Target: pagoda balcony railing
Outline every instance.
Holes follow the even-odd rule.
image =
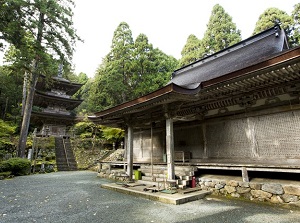
[[[66,137],[75,138],[75,134],[74,131],[54,131],[56,132],[49,130],[42,130],[38,132],[37,131],[36,136],[41,137],[57,136],[58,137]]]
[[[46,92],[46,94],[53,96],[55,96],[63,98],[69,98],[67,99],[71,98],[71,96],[66,94],[67,93],[62,93],[50,92]]]
[[[47,108],[42,110],[42,111],[46,113],[60,114],[65,115],[71,115],[71,112],[70,112],[66,110],[62,110],[52,109]]]

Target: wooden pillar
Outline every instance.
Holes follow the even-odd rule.
[[[247,167],[242,167],[242,176],[243,182],[249,182],[248,172],[246,168]]]
[[[127,131],[127,174],[129,175],[129,179],[132,180],[133,172],[133,127],[129,125]]]
[[[175,175],[174,158],[174,138],[173,125],[173,121],[171,118],[167,118],[169,119],[166,119],[166,143],[167,161],[167,166],[168,176],[168,180],[173,180],[175,179]]]
[[[206,124],[202,124],[203,138],[203,158],[208,158],[208,151],[207,144],[206,129]]]
[[[153,169],[153,125],[151,124],[150,134],[151,146],[151,173],[152,179],[154,182]]]

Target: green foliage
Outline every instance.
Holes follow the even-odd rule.
[[[124,130],[117,128],[112,128],[103,126],[102,128],[103,136],[107,141],[112,142],[118,142],[122,139],[124,138]]]
[[[162,87],[167,84],[171,77],[171,72],[175,69],[177,65],[177,61],[175,58],[168,56],[158,49],[159,48],[154,49],[152,45],[148,41],[148,37],[144,34],[140,34],[136,39],[134,45],[133,57],[132,66],[132,77],[130,85],[130,90],[131,94],[130,99],[133,99],[141,96],[156,90]]]
[[[111,49],[110,53],[106,56],[107,64],[105,71],[109,72],[105,76],[108,83],[107,89],[113,96],[117,104],[127,101],[127,98],[130,93],[130,81],[132,77],[132,73],[130,72],[132,59],[131,54],[133,47],[133,42],[132,33],[130,29],[128,24],[124,22],[121,22],[115,31],[113,36]]]
[[[0,164],[1,165],[0,168],[1,172],[4,172],[11,171],[12,174],[18,176],[26,175],[30,173],[31,165],[31,161],[27,160],[29,159],[17,158],[12,158],[5,161],[2,161]]]
[[[104,59],[103,65],[99,67],[96,74],[95,79],[91,86],[90,93],[88,100],[88,111],[94,112],[108,108],[123,102],[122,94],[126,95],[125,94],[126,90],[124,85],[122,76],[117,72],[115,67],[112,62],[106,62]],[[124,88],[124,93],[122,92]]]
[[[153,48],[152,44],[148,40],[147,36],[144,34],[139,34],[134,42],[132,38],[132,33],[127,23],[123,22],[117,27],[114,33],[111,49],[109,53],[103,60],[96,73],[95,79],[90,87],[87,110],[93,112],[105,109],[125,102],[141,96],[157,89],[165,85],[171,79],[171,74],[177,66],[177,61],[174,57],[168,56],[158,49]]]
[[[0,161],[3,160],[6,153],[6,151],[1,149],[0,150]]]
[[[199,40],[195,35],[191,34],[188,38],[186,43],[182,50],[181,54],[182,56],[179,62],[180,67],[187,65],[196,61],[208,55],[210,55],[224,49],[241,41],[241,35],[240,30],[237,29],[236,24],[232,22],[232,17],[218,4],[213,7],[212,12],[207,25],[207,29],[204,35],[203,39]]]
[[[45,52],[51,52],[52,55],[56,55],[66,60],[68,57],[72,55],[73,51],[72,45],[80,38],[77,36],[73,27],[72,16],[73,16],[72,9],[75,3],[71,0],[56,1],[52,0],[43,1],[23,0],[1,0],[1,13],[0,32],[2,39],[3,39],[16,47],[28,56],[31,54],[41,56]]]
[[[26,2],[25,1],[15,0],[16,1],[8,0],[0,0],[1,9],[0,12],[0,40],[4,40],[13,44],[14,45],[20,45],[20,40],[25,34],[24,30],[22,29],[22,25],[19,19],[19,16],[21,16],[21,7],[24,7]],[[4,47],[4,42],[0,42],[0,47]]]
[[[84,84],[74,96],[74,98],[83,100],[83,102],[75,109],[76,113],[80,115],[80,116],[84,116],[84,114],[86,114],[89,109],[89,104],[92,108],[92,106],[89,102],[89,98],[91,89],[91,86],[93,82],[93,79],[88,79]],[[82,83],[81,80],[79,80],[79,83]]]
[[[292,13],[293,27],[292,36],[293,34],[292,41],[292,46],[299,46],[300,44],[300,3],[299,3],[294,6],[294,9]]]
[[[40,1],[30,0],[1,0],[0,21],[0,38],[6,41],[15,47],[16,62],[27,71],[26,78],[29,84],[26,89],[26,100],[21,128],[18,154],[21,158],[25,155],[26,139],[28,131],[32,107],[34,91],[38,78],[41,73],[48,75],[48,71],[52,66],[54,60],[59,59],[66,64],[70,63],[74,49],[73,47],[76,41],[81,39],[76,34],[72,21],[74,2],[71,0],[63,0],[59,1],[51,0]]]
[[[95,124],[89,121],[84,121],[76,124],[74,127],[75,134],[80,136],[79,137],[84,141],[81,142],[83,146],[87,143],[87,144],[96,143],[104,144],[104,142],[111,143],[117,143],[121,141],[124,137],[124,130],[117,128],[115,128],[107,127]],[[86,140],[88,139],[92,139],[92,141],[90,142]]]
[[[1,138],[5,137],[9,137],[13,134],[15,133],[16,126],[12,125],[7,122],[6,122],[1,119],[0,120],[0,136]]]
[[[55,137],[41,137],[36,140],[35,148],[39,148],[45,150],[43,151],[48,150],[54,150],[55,148]],[[29,142],[32,140],[27,140],[27,142]]]
[[[1,163],[0,165],[0,176],[4,176],[2,177],[6,178],[8,177],[13,174],[12,173],[11,171],[4,172],[1,172]]]
[[[232,22],[232,18],[227,12],[226,14],[225,10],[218,4],[213,7],[213,9],[209,21],[207,25],[207,29],[201,42],[203,47],[205,55],[210,55],[228,47],[237,43],[241,41],[241,35],[240,30],[237,29],[236,24]]]
[[[18,124],[19,119],[20,109],[21,109],[20,105],[22,98],[22,86],[23,82],[22,75],[19,71],[18,69],[14,70],[8,68],[3,66],[4,67],[0,67],[0,84],[1,82],[0,89],[0,118],[6,120],[13,121]]]
[[[0,149],[2,149],[6,151],[10,150],[13,145],[12,138],[12,137],[15,133],[16,129],[16,125],[9,123],[11,122],[6,122],[1,119],[0,120]]]
[[[260,15],[258,20],[256,23],[255,28],[252,34],[256,34],[261,32],[269,28],[272,28],[274,25],[279,24],[285,31],[288,37],[290,38],[292,33],[292,18],[285,12],[277,8],[268,8]]]
[[[200,59],[204,52],[204,50],[202,47],[201,42],[195,35],[191,34],[188,38],[186,43],[181,52],[181,55],[182,57],[179,62],[180,67],[182,67],[189,64],[194,62],[199,59]]]
[[[75,135],[79,135],[81,139],[82,138],[91,138],[95,135],[98,135],[96,136],[101,137],[101,126],[89,121],[83,121],[75,124],[73,128],[74,130]]]

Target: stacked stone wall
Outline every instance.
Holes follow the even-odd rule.
[[[210,179],[201,177],[197,179],[198,184],[201,188],[201,189],[210,191],[214,195],[218,195],[229,196],[235,198],[242,198],[254,201],[268,202],[276,204],[284,204],[293,206],[300,207],[300,185],[269,183],[245,182],[231,180],[225,181],[227,180]]]

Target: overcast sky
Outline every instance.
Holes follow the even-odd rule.
[[[140,33],[144,33],[155,48],[158,48],[168,55],[171,55],[180,60],[181,55],[181,51],[186,42],[187,38],[191,33],[201,39],[205,31],[212,9],[215,4],[220,4],[233,19],[233,21],[241,31],[243,39],[250,37],[260,14],[266,9],[270,7],[276,7],[290,14],[292,13],[293,7],[300,0],[211,0],[207,1],[201,0],[75,0],[76,6],[73,19],[75,28],[80,37],[84,39],[84,43],[78,43],[76,47],[76,51],[73,58],[76,73],[85,72],[89,77],[93,77],[97,68],[101,63],[106,54],[109,52],[114,31],[121,22],[126,22],[129,26],[132,32],[134,40]]]

